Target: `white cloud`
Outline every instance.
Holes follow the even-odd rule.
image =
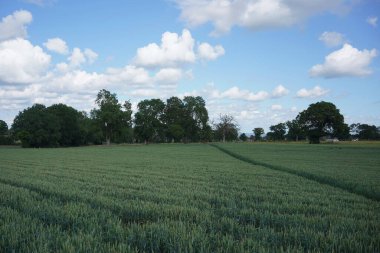
[[[200,59],[210,60],[214,60],[223,55],[224,55],[225,51],[223,47],[221,45],[217,45],[214,47],[207,43],[201,43],[198,47],[198,54],[197,54]]]
[[[374,27],[378,26],[377,25],[377,23],[378,17],[372,16],[373,17],[369,17],[366,19],[367,23]]]
[[[320,35],[319,40],[323,42],[326,46],[331,47],[339,46],[343,44],[344,44],[345,39],[343,34],[336,32],[325,32]]]
[[[87,47],[84,51],[84,55],[86,56],[88,62],[91,64],[95,62],[98,56],[98,54],[92,50],[88,48]]]
[[[277,98],[282,97],[288,94],[289,92],[288,88],[287,90],[283,85],[279,85],[273,90],[272,95],[273,98]]]
[[[181,78],[182,78],[183,74],[181,69],[173,68],[165,68],[160,70],[156,73],[154,78],[157,83],[164,86],[172,86],[177,84]]]
[[[162,36],[160,45],[155,44],[157,43],[152,43],[144,47],[138,49],[134,62],[137,66],[152,67],[175,67],[183,64],[195,62],[196,58],[193,48],[194,48],[194,40],[191,35],[190,31],[184,29],[181,36],[176,33],[165,32]]]
[[[61,54],[67,54],[68,52],[68,47],[65,41],[59,38],[53,38],[49,39],[43,44],[48,50]]]
[[[71,56],[69,56],[68,61],[69,61],[69,65],[73,67],[78,67],[84,63],[86,62],[86,58],[82,51],[78,48],[74,48],[72,52]]]
[[[4,17],[0,23],[0,41],[17,38],[23,38],[27,37],[27,33],[26,26],[27,25],[32,22],[32,15],[30,12],[23,10],[18,10],[20,11],[16,11],[11,15]]]
[[[313,98],[320,97],[325,95],[330,91],[319,86],[315,86],[315,87],[309,90],[305,89],[306,88],[300,89],[297,93],[297,97],[300,98]]]
[[[47,54],[38,46],[34,46],[27,40],[19,38],[17,39],[0,42],[0,80],[7,83],[28,83],[37,81],[42,78],[42,76],[47,74],[47,70],[51,60],[51,56]]]
[[[269,93],[265,91],[260,91],[256,93],[251,92],[248,90],[241,90],[239,87],[235,86],[228,89],[223,92],[214,91],[214,92],[210,94],[216,98],[222,98],[235,99],[251,101],[261,101],[266,99],[269,97]]]
[[[348,76],[365,76],[371,74],[372,72],[369,66],[373,58],[377,56],[377,50],[375,49],[369,50],[365,49],[361,51],[353,47],[349,44],[345,44],[342,48],[338,50],[333,52],[325,57],[325,61],[323,64],[319,64],[312,67],[309,72],[312,77],[321,77],[330,78]]]
[[[215,29],[212,33],[216,35],[228,32],[234,26],[245,27],[254,30],[268,28],[287,27],[301,23],[308,18],[317,14],[327,12],[337,12],[348,8],[348,3],[340,0],[319,0],[315,1],[293,0],[175,0],[181,11],[181,18],[191,26],[196,26],[208,23],[212,23]]]
[[[98,55],[97,53],[92,50],[87,48],[83,51],[82,50],[78,48],[74,48],[71,55],[68,58],[68,62],[69,62],[68,66],[72,68],[77,68],[81,66],[82,64],[87,63],[91,64],[97,59]]]
[[[127,86],[139,86],[144,85],[146,86],[151,84],[152,82],[151,78],[147,70],[143,69],[145,68],[137,67],[132,65],[128,65],[123,68],[111,68],[107,69],[106,74],[108,82],[118,84],[123,84]]]
[[[166,32],[162,34],[161,44],[152,43],[142,48],[138,48],[133,63],[135,65],[150,68],[175,68],[182,67],[187,64],[195,63],[197,59],[204,60],[214,60],[223,55],[225,52],[224,48],[220,45],[213,46],[207,43],[200,43],[195,54],[194,47],[195,41],[188,29],[184,29],[181,36],[176,33]]]
[[[282,105],[277,104],[273,104],[271,107],[271,110],[274,111],[281,111],[283,109]]]

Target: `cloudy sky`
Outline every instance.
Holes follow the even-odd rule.
[[[118,94],[119,100],[131,100],[135,109],[137,102],[147,98],[167,98],[171,96],[201,95],[206,101],[211,119],[217,119],[219,114],[229,114],[235,117],[243,132],[249,132],[255,127],[263,127],[266,131],[270,125],[292,119],[310,104],[322,100],[335,103],[348,123],[358,122],[380,125],[380,16],[380,0],[374,0],[178,0],[94,0],[88,1],[66,0],[0,0],[0,118],[10,124],[19,111],[35,103],[50,105],[54,103],[64,103],[81,110],[91,111],[97,91],[104,88]]]

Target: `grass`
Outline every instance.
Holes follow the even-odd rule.
[[[380,202],[296,175],[241,161],[209,145],[199,144],[179,145],[120,146],[53,149],[20,149],[0,148],[0,236],[0,252],[378,252],[380,248]],[[251,146],[230,146],[231,150],[251,148]]]

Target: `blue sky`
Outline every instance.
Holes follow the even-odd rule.
[[[94,100],[97,93],[102,87],[118,94],[119,100],[131,100],[135,109],[138,102],[146,98],[167,98],[171,96],[200,95],[206,100],[211,120],[217,121],[218,115],[227,113],[235,117],[240,126],[242,132],[249,132],[255,127],[263,127],[267,131],[270,125],[292,119],[310,104],[322,100],[335,103],[345,117],[347,123],[359,122],[380,125],[380,64],[379,55],[380,45],[379,0],[368,1],[318,0],[314,1],[292,0],[219,0],[111,1],[37,0],[0,0],[0,118],[10,124],[19,111],[35,103],[50,105],[56,103],[65,103],[78,109],[88,111],[95,107]]]

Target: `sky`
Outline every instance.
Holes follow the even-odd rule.
[[[131,100],[135,112],[139,101],[152,98],[166,99],[172,96],[201,96],[205,99],[211,122],[217,122],[220,115],[228,114],[234,117],[243,132],[250,133],[254,127],[263,127],[267,133],[271,125],[293,119],[313,102],[326,101],[334,103],[344,116],[346,123],[365,123],[380,126],[380,0],[178,0],[94,0],[88,1],[66,0],[0,0],[0,119],[11,125],[15,116],[24,109],[36,103],[48,105],[62,103],[87,112],[96,107],[94,101],[99,90],[105,89],[117,94],[119,101]]]

